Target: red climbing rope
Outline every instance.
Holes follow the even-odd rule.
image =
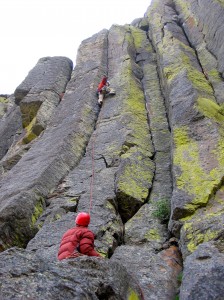
[[[95,169],[95,163],[94,159],[95,151],[95,143],[97,134],[97,124],[96,127],[95,131],[94,131],[92,136],[91,151],[92,169],[92,174],[90,182],[90,196],[89,211],[89,215],[92,208],[93,192],[94,185]],[[135,280],[138,287],[140,291],[141,299],[144,300],[145,300],[143,291],[140,285],[137,280]],[[100,111],[98,121],[97,123],[99,124],[101,120],[101,113]]]
[[[92,174],[90,182],[90,196],[89,211],[89,215],[92,208],[93,192],[94,184],[95,168],[95,163],[94,159],[95,151],[95,144],[97,133],[96,135],[97,126],[96,124],[96,128],[94,134],[93,132],[93,137],[91,147],[92,148],[91,151],[92,168]],[[99,124],[101,119],[101,113],[100,111],[98,121],[97,123]]]
[[[96,136],[93,132],[94,136],[92,140],[92,149],[91,153],[92,165],[92,174],[90,182],[90,198],[89,211],[89,215],[92,208],[92,204],[93,192],[94,180],[95,172],[94,157],[94,152],[95,148],[94,150]]]

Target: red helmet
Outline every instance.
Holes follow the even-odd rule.
[[[79,225],[84,226],[88,226],[90,222],[90,215],[88,213],[82,212],[78,214],[75,220],[76,224]]]

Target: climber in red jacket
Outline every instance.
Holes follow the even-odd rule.
[[[94,250],[94,236],[93,232],[88,229],[88,226],[90,222],[90,216],[88,213],[82,212],[77,215],[75,222],[76,222],[76,226],[66,231],[62,238],[60,245],[60,247],[58,253],[58,259],[60,260],[68,258],[74,258],[82,255],[93,256],[102,257],[99,253]]]
[[[102,105],[103,100],[105,96],[105,95],[109,94],[111,95],[115,95],[115,90],[110,88],[109,89],[110,84],[106,75],[104,75],[99,85],[98,86],[97,92],[98,96],[98,101],[99,105]]]
[[[108,79],[106,75],[104,75],[99,85],[98,86],[97,92],[98,91],[99,93],[102,89],[102,88],[106,86],[108,82],[107,79]]]

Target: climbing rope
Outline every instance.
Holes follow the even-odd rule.
[[[92,147],[91,153],[92,167],[92,174],[90,182],[90,196],[89,211],[89,215],[92,208],[93,191],[94,181],[95,171],[94,156],[95,152],[94,154],[95,149],[94,149],[96,137],[95,133],[92,134],[94,134],[94,138],[92,139],[92,143],[91,147]]]
[[[98,120],[97,122],[95,131],[93,132],[93,136],[91,144],[91,152],[92,170],[92,174],[90,182],[90,194],[89,211],[89,215],[90,213],[92,208],[93,196],[94,181],[95,173],[95,162],[94,158],[95,154],[95,143],[97,135],[97,124],[100,124],[101,118],[101,111],[100,109]],[[140,295],[142,300],[145,300],[143,291],[140,285],[136,279],[135,280],[135,281],[140,291]]]
[[[95,162],[94,158],[95,152],[95,143],[97,135],[97,126],[96,124],[96,128],[93,134],[93,137],[91,145],[91,153],[92,169],[92,174],[90,182],[90,196],[89,211],[89,215],[92,208],[93,196],[94,181],[95,173]],[[101,110],[100,110],[98,119],[97,123],[99,124],[101,120]]]

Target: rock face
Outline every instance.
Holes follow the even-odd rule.
[[[222,278],[224,274],[223,263],[223,246],[221,249],[219,243],[215,242],[208,242],[200,245],[197,250],[186,259],[183,280],[183,284],[181,288],[180,297],[182,299],[222,299],[224,292],[224,287],[223,283]],[[223,244],[223,237],[222,242]]]
[[[6,95],[1,95],[0,128],[0,252],[0,299],[84,299],[183,299],[223,299],[224,256],[223,252],[224,196],[223,176],[224,162],[223,140],[224,134],[224,38],[222,32],[224,20],[224,5],[222,1],[210,0],[197,1],[153,0],[143,18],[136,19],[129,25],[114,25],[108,30],[104,30],[85,40],[80,45],[74,70],[70,59],[63,57],[42,57],[10,98]],[[58,262],[57,253],[62,235],[69,228],[73,227],[76,214],[81,211],[91,211],[90,229],[96,234],[95,245],[104,259],[81,257]],[[116,95],[106,97],[101,108],[97,104],[96,88],[104,73],[108,75],[111,86],[116,89]]]
[[[12,249],[4,252],[4,261],[1,259],[1,288],[0,295],[1,299],[30,299],[111,299],[124,299],[128,296],[128,299],[140,299],[141,291],[137,284],[127,272],[125,268],[120,265],[107,260],[80,258],[76,260],[67,260],[62,262],[47,262],[40,257],[31,252],[18,249]],[[17,293],[12,287],[15,283],[16,276],[16,285],[20,287]]]

